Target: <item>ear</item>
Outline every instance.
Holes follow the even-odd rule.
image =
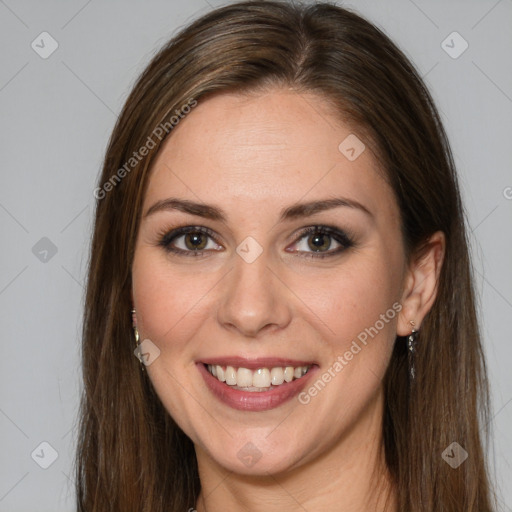
[[[408,336],[412,330],[411,320],[414,324],[414,329],[419,330],[421,323],[433,304],[437,294],[439,278],[445,254],[446,240],[443,232],[437,230],[429,239],[419,252],[412,256],[405,276],[401,302],[402,308],[399,314],[397,326],[397,336]]]

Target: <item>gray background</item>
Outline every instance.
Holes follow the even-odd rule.
[[[1,158],[0,217],[2,244],[0,267],[1,354],[0,363],[0,511],[72,511],[74,506],[72,465],[80,384],[79,345],[84,280],[94,204],[93,193],[108,138],[129,89],[153,53],[181,26],[222,3],[213,0],[161,1],[32,1],[0,0],[0,122]],[[501,493],[502,510],[512,511],[512,460],[512,349],[509,320],[512,315],[512,169],[512,0],[449,1],[395,0],[347,3],[385,30],[402,48],[424,76],[439,107],[452,144],[468,214],[481,309],[482,327],[493,393],[494,466]],[[45,30],[59,43],[56,51],[44,60],[30,45]],[[456,30],[470,46],[456,59],[444,51],[459,52],[464,41],[451,37],[443,47],[442,42]],[[59,456],[46,470],[39,466],[52,462],[51,450],[41,442],[48,442]],[[45,39],[45,52],[50,48],[50,39]]]

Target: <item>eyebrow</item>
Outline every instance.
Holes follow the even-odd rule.
[[[363,212],[368,216],[373,217],[372,212],[362,204],[352,199],[339,197],[296,204],[295,204],[281,210],[280,215],[279,222],[287,221],[311,216],[320,212],[339,207],[347,207],[357,209]],[[178,210],[182,212],[216,221],[227,222],[227,216],[221,208],[203,203],[199,203],[184,199],[172,198],[168,198],[159,201],[152,205],[144,215],[145,218],[157,212]]]

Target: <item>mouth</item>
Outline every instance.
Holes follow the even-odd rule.
[[[275,408],[285,403],[298,394],[307,384],[319,368],[316,363],[304,361],[296,361],[272,358],[252,360],[233,357],[197,362],[196,365],[212,395],[220,401],[231,408],[245,411],[263,411]]]
[[[268,391],[274,388],[301,378],[311,369],[312,365],[262,367],[252,370],[248,368],[228,365],[223,365],[205,364],[207,371],[220,382],[222,382],[237,390],[252,392],[261,392]]]

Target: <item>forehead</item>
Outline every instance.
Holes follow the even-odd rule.
[[[221,204],[248,208],[252,206],[278,209],[305,198],[309,200],[340,194],[371,205],[377,204],[396,214],[396,206],[392,191],[382,177],[383,173],[367,148],[354,161],[348,158],[353,152],[346,153],[347,143],[359,153],[365,141],[356,139],[351,127],[342,122],[323,99],[318,96],[285,90],[275,90],[267,93],[246,95],[221,94],[199,102],[197,107],[183,119],[164,143],[153,164],[145,203],[163,199],[171,195]]]

